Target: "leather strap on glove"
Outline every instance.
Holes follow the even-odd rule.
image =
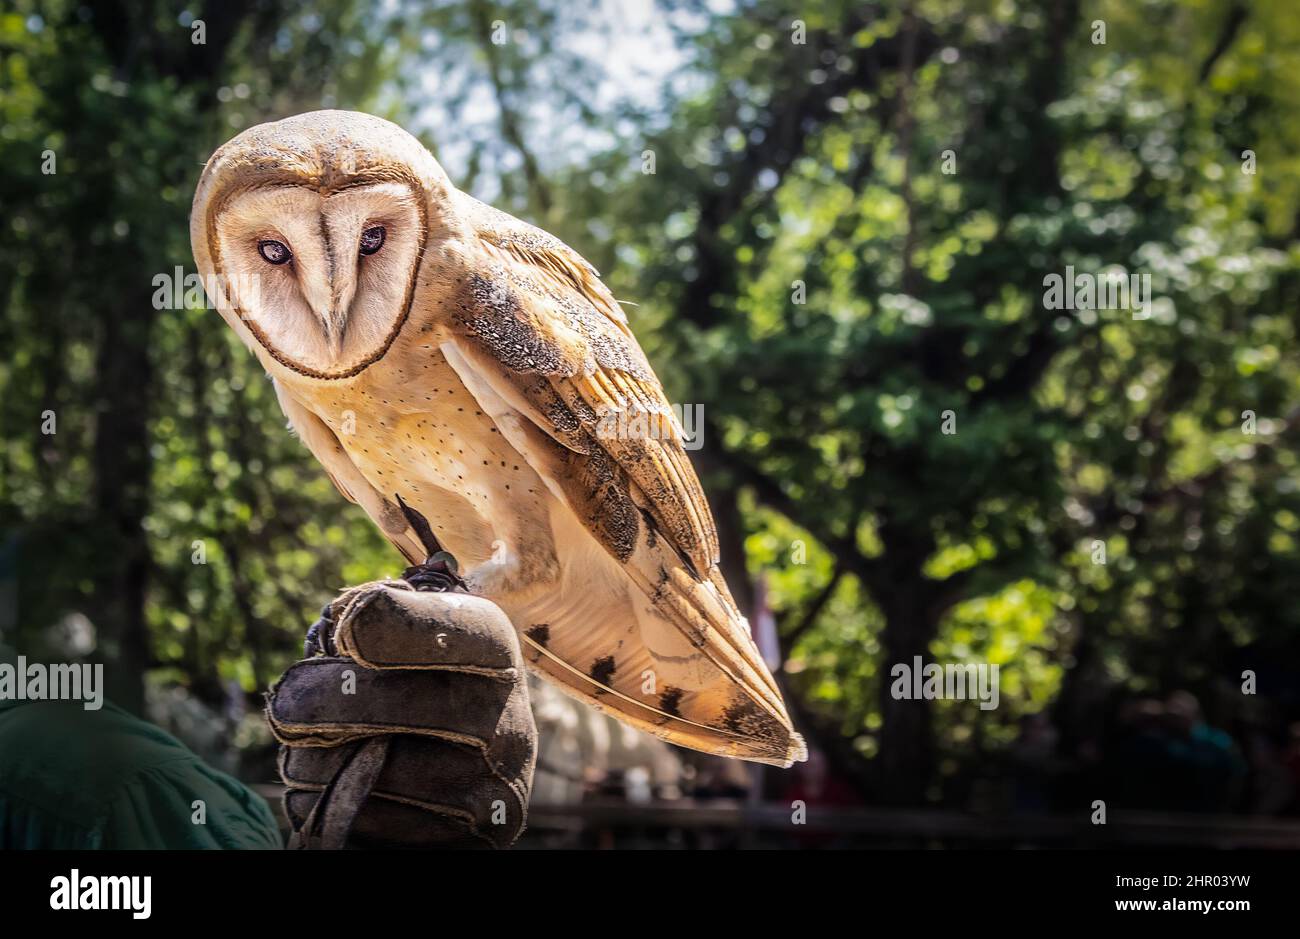
[[[505,614],[491,602],[465,593],[419,591],[404,581],[383,581],[350,589],[328,606],[308,637],[306,657],[289,668],[269,695],[266,715],[281,746],[279,766],[286,789],[284,806],[293,828],[290,848],[441,847],[509,847],[524,829],[536,753],[536,735],[517,637]]]

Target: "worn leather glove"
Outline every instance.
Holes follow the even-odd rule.
[[[290,848],[334,848],[509,847],[524,829],[536,754],[536,734],[517,637],[506,615],[491,602],[459,591],[429,592],[405,580],[372,583],[347,590],[328,606],[308,637],[306,657],[290,667],[273,689],[267,705],[267,717],[281,746],[279,767],[286,789],[284,804],[293,829]]]

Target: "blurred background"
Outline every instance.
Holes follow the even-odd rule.
[[[721,534],[724,571],[813,751],[809,763],[786,772],[698,757],[637,734],[534,686],[542,749],[527,846],[637,846],[1300,845],[1300,355],[1300,21],[1288,0],[920,0],[910,3],[760,0],[307,3],[3,0],[0,34],[0,641],[32,658],[105,661],[110,696],[274,798],[274,748],[261,716],[261,694],[292,660],[321,605],[343,586],[399,572],[403,562],[287,432],[269,381],[219,317],[194,298],[156,308],[157,277],[193,273],[187,212],[206,157],[241,128],[306,110],[343,107],[384,115],[418,134],[465,191],[559,235],[603,271],[675,402],[703,418],[695,452]],[[889,669],[914,660],[1000,666],[1000,704],[895,699]],[[1150,276],[1150,318],[1123,310],[1045,309],[1043,277],[1067,268]],[[1091,824],[1095,800],[1106,801],[1108,825]]]

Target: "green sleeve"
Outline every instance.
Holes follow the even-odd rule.
[[[275,819],[265,801],[235,779],[206,765],[174,737],[108,703],[98,711],[85,711],[79,702],[30,702],[0,707],[0,848],[207,849],[278,849],[283,845]]]

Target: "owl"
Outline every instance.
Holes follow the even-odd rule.
[[[516,626],[529,667],[588,705],[682,747],[781,766],[805,759],[805,747],[719,571],[717,533],[705,496],[682,445],[680,425],[619,304],[589,263],[561,241],[459,191],[423,144],[391,122],[359,113],[321,110],[250,128],[218,149],[205,166],[192,204],[191,235],[196,262],[215,307],[270,374],[288,422],[345,496],[360,506],[412,565],[426,560],[430,534],[456,558],[470,590],[499,604]]]

